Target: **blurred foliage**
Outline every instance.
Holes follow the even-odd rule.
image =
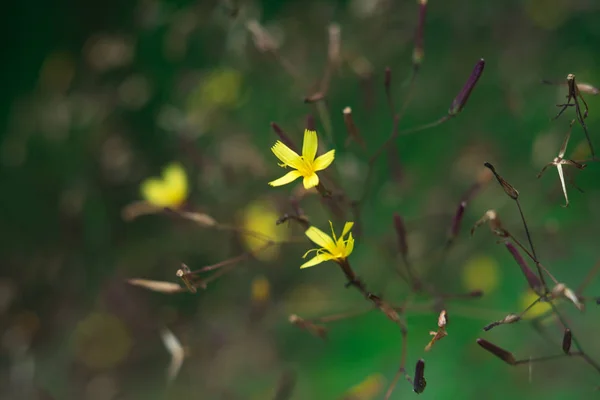
[[[311,247],[294,221],[275,226],[277,218],[292,211],[290,195],[302,196],[300,205],[315,226],[340,225],[345,219],[332,217],[315,192],[304,192],[300,185],[275,188],[266,185],[282,173],[270,149],[277,138],[268,125],[275,120],[297,144],[301,141],[308,113],[314,116],[322,151],[336,148],[336,160],[326,172],[352,200],[361,197],[371,155],[393,130],[383,88],[385,66],[392,68],[392,95],[398,108],[407,95],[417,11],[416,1],[366,0],[292,2],[240,0],[188,1],[140,0],[136,2],[11,2],[3,78],[3,128],[0,139],[2,277],[0,281],[1,399],[274,399],[276,388],[296,399],[382,398],[400,363],[401,336],[397,326],[369,306],[346,282],[333,262],[301,271],[302,254]],[[425,54],[409,107],[400,122],[400,131],[442,118],[479,57],[487,66],[464,111],[439,127],[400,137],[374,165],[373,177],[364,201],[352,264],[371,291],[398,305],[408,298],[410,292],[394,270],[399,265],[392,216],[397,211],[407,222],[409,257],[416,271],[446,294],[484,289],[483,298],[448,300],[448,336],[424,353],[438,319],[426,295],[412,299],[416,307],[407,312],[409,373],[419,358],[426,358],[427,389],[419,396],[431,399],[531,399],[596,398],[600,375],[576,357],[510,368],[475,344],[480,336],[524,358],[560,353],[562,330],[554,318],[541,320],[542,331],[528,320],[482,332],[482,326],[523,309],[535,299],[514,260],[485,228],[470,236],[469,229],[489,208],[497,210],[506,228],[526,241],[517,208],[493,181],[467,206],[459,235],[449,253],[442,252],[457,204],[489,160],[518,191],[541,260],[559,280],[576,289],[598,259],[597,229],[600,218],[600,168],[593,162],[583,171],[566,168],[584,194],[569,186],[571,207],[562,209],[562,192],[554,170],[537,180],[537,172],[556,155],[574,111],[550,122],[567,92],[564,86],[540,85],[542,79],[561,81],[571,72],[582,82],[600,86],[600,3],[588,0],[536,0],[492,2],[430,0],[425,31]],[[241,231],[208,228],[168,212],[125,218],[127,207],[142,200],[144,182],[159,176],[171,162],[181,166],[186,184],[155,180],[160,197],[188,212],[204,213],[226,226],[256,230],[278,242],[255,258],[247,257],[213,278],[196,293],[164,294],[129,285],[129,277],[174,282],[182,262],[195,270],[246,254],[261,244]],[[598,309],[591,302],[584,314],[564,300],[559,305],[588,354],[600,360]],[[340,25],[342,62],[333,72],[326,101],[306,105],[302,100],[317,90],[328,56],[328,26],[334,22]],[[360,316],[329,323],[326,342],[287,322],[291,313],[306,319],[364,310]],[[567,153],[573,160],[590,157],[582,130],[575,125]],[[367,149],[348,141],[341,110],[349,106]],[[600,98],[586,94],[590,110],[587,122],[594,144],[600,122]],[[175,348],[185,357],[180,371],[173,380],[168,379]],[[401,379],[392,398],[415,396],[410,385]],[[167,327],[178,340],[166,347],[161,335]],[[600,285],[595,278],[583,294],[600,295]],[[538,303],[528,316],[544,315],[549,305]],[[269,32],[269,41],[256,35],[257,25]]]

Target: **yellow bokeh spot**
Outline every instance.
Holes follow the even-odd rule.
[[[278,242],[287,240],[289,236],[289,229],[285,224],[279,225],[275,225],[279,216],[274,210],[273,206],[268,202],[259,200],[248,205],[243,212],[242,219],[242,227],[251,233],[243,234],[241,238],[245,247],[250,251],[253,252],[255,257],[263,261],[272,261],[278,257],[280,249]],[[265,248],[269,240],[273,240],[276,243]]]
[[[251,284],[251,297],[254,302],[260,303],[265,302],[269,299],[270,295],[270,284],[267,278],[263,276],[261,276],[254,279]]]
[[[211,72],[201,81],[199,86],[191,93],[188,102],[188,108],[190,112],[200,109],[226,107],[234,107],[240,102],[242,77],[240,72],[235,69],[227,68],[217,69]]]
[[[150,178],[144,181],[141,186],[141,193],[144,200],[153,205],[159,207],[169,207],[176,208],[182,205],[187,198],[188,192],[188,182],[185,170],[181,164],[175,162],[168,165],[163,171],[162,178]]]
[[[319,287],[314,285],[301,284],[291,289],[287,294],[284,302],[285,312],[288,314],[297,314],[303,317],[309,318],[318,314],[322,314],[325,309],[331,308],[331,298],[327,292]]]
[[[493,292],[499,284],[499,267],[495,260],[488,256],[480,255],[470,258],[463,267],[462,278],[464,287],[469,291],[478,290],[482,290],[486,294]]]
[[[344,398],[350,398],[358,400],[370,400],[376,398],[383,389],[385,384],[385,379],[383,375],[379,374],[371,374],[367,378],[350,389],[346,394]]]
[[[556,29],[566,21],[570,14],[570,10],[572,9],[570,0],[528,0],[525,4],[525,10],[528,16],[537,27],[550,30]]]
[[[132,340],[128,330],[121,320],[112,314],[97,312],[89,315],[77,324],[74,335],[74,348],[77,359],[86,366],[93,369],[106,369],[114,367],[125,359],[129,353],[132,345]]]
[[[545,302],[538,302],[523,315],[523,319],[533,319],[541,316],[550,312],[552,309],[549,303]],[[520,303],[519,305],[521,310],[524,310],[540,297],[532,290],[527,290],[521,297]]]

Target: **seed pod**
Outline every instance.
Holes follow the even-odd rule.
[[[478,81],[481,76],[484,69],[485,63],[484,59],[480,59],[475,66],[471,74],[468,79],[459,93],[455,98],[452,103],[447,113],[451,116],[455,116],[460,113],[466,104],[471,93]]]
[[[570,353],[570,351],[572,340],[572,334],[570,329],[566,328],[564,332],[564,333],[562,344],[563,353],[568,354]]]
[[[452,222],[452,226],[450,232],[450,240],[452,240],[457,237],[459,233],[462,220],[464,216],[464,213],[467,203],[466,201],[461,201],[453,218]]]
[[[491,353],[505,362],[510,365],[516,365],[516,360],[513,354],[510,352],[497,346],[494,344],[484,339],[479,338],[477,341],[478,344],[487,351]]]
[[[413,384],[413,390],[418,394],[422,393],[425,389],[427,383],[425,378],[424,373],[425,363],[423,359],[417,361],[415,369],[415,374]]]
[[[515,200],[517,200],[519,195],[519,192],[503,178],[496,172],[494,166],[487,162],[483,164],[491,170],[494,175],[499,183],[502,187],[506,194],[510,197]]]
[[[517,249],[512,243],[507,241],[505,245],[507,249],[511,254],[519,266],[527,281],[531,289],[538,292],[543,286],[539,278],[530,268]]]

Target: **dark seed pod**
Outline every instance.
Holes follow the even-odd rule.
[[[415,369],[415,374],[413,384],[413,390],[418,394],[422,393],[426,387],[426,380],[424,376],[424,371],[425,363],[423,359],[417,361]]]
[[[531,289],[537,292],[543,286],[540,280],[536,274],[530,268],[513,243],[506,241],[505,245],[507,249],[511,254],[519,266],[529,285]]]
[[[516,360],[513,354],[510,352],[497,346],[494,344],[484,339],[479,338],[477,341],[478,344],[487,351],[491,353],[505,362],[510,365],[516,365]]]
[[[394,218],[394,226],[398,238],[398,242],[399,250],[402,256],[405,257],[408,255],[408,251],[407,236],[405,226],[402,217],[398,214],[394,212],[393,220]]]
[[[461,112],[466,104],[470,96],[472,91],[476,85],[483,72],[485,64],[484,59],[480,59],[475,66],[471,74],[468,79],[459,93],[455,98],[452,103],[448,111],[449,116],[454,116]]]
[[[569,354],[572,342],[572,334],[570,329],[566,328],[564,332],[563,340],[562,343],[562,347],[563,351],[565,354]]]

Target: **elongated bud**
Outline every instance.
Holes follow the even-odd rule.
[[[578,83],[577,86],[580,91],[589,94],[593,95],[597,95],[600,93],[600,89],[596,88],[589,84],[585,83]]]
[[[484,331],[488,331],[497,326],[505,324],[511,324],[517,322],[521,320],[520,316],[516,314],[508,314],[504,319],[493,322],[489,324],[483,328]]]
[[[427,382],[424,376],[425,360],[421,359],[417,361],[415,368],[415,374],[413,382],[413,391],[418,394],[422,393],[425,390]]]
[[[291,149],[297,152],[298,152],[296,147],[293,142],[290,138],[280,127],[277,123],[273,122],[271,122],[271,126],[273,130],[279,138],[281,141],[283,143]]]
[[[324,99],[326,94],[320,91],[318,91],[314,93],[305,97],[303,102],[308,104],[310,103],[314,103]]]
[[[390,93],[389,92],[391,88],[391,71],[390,67],[386,67],[385,69],[384,76],[384,86],[386,93]]]
[[[459,93],[455,98],[452,103],[447,113],[451,116],[455,116],[462,111],[479,79],[481,76],[484,69],[485,63],[484,59],[480,59],[475,66],[470,76]]]
[[[450,233],[450,240],[452,240],[458,236],[460,229],[461,224],[464,214],[464,213],[467,203],[466,201],[461,201],[453,218]]]
[[[340,59],[341,37],[341,29],[338,24],[332,23],[334,24],[329,25],[328,31],[329,41],[328,50],[328,54],[329,62],[334,66],[339,65],[341,58]]]
[[[515,200],[517,200],[519,195],[519,192],[503,178],[496,172],[495,167],[491,164],[487,162],[483,164],[485,166],[489,169],[490,169],[505,192],[508,196]]]
[[[494,344],[484,339],[477,339],[477,343],[484,349],[499,358],[505,362],[510,365],[516,365],[516,360],[513,354],[510,352],[497,346]]]
[[[179,284],[172,282],[162,281],[158,281],[142,279],[136,279],[127,280],[128,283],[132,285],[142,287],[149,290],[162,293],[168,293],[170,294],[175,293],[179,293],[185,290]]]
[[[543,285],[538,277],[530,268],[513,243],[506,241],[505,245],[507,249],[511,254],[519,266],[529,285],[534,291],[538,292]]]
[[[427,0],[418,0],[419,6],[418,22],[414,41],[413,60],[413,64],[417,69],[421,63],[424,56],[424,30],[426,14],[427,6]]]
[[[343,118],[346,128],[348,135],[348,140],[353,140],[358,143],[361,147],[365,148],[367,146],[363,140],[353,119],[352,113],[352,109],[349,107],[345,107],[343,111]]]
[[[404,223],[402,217],[398,214],[394,212],[393,220],[394,218],[394,226],[398,239],[399,251],[403,257],[407,257],[408,253],[407,235]]]
[[[568,354],[570,353],[570,351],[572,340],[572,334],[570,329],[566,328],[564,332],[564,333],[562,344],[563,353]]]

